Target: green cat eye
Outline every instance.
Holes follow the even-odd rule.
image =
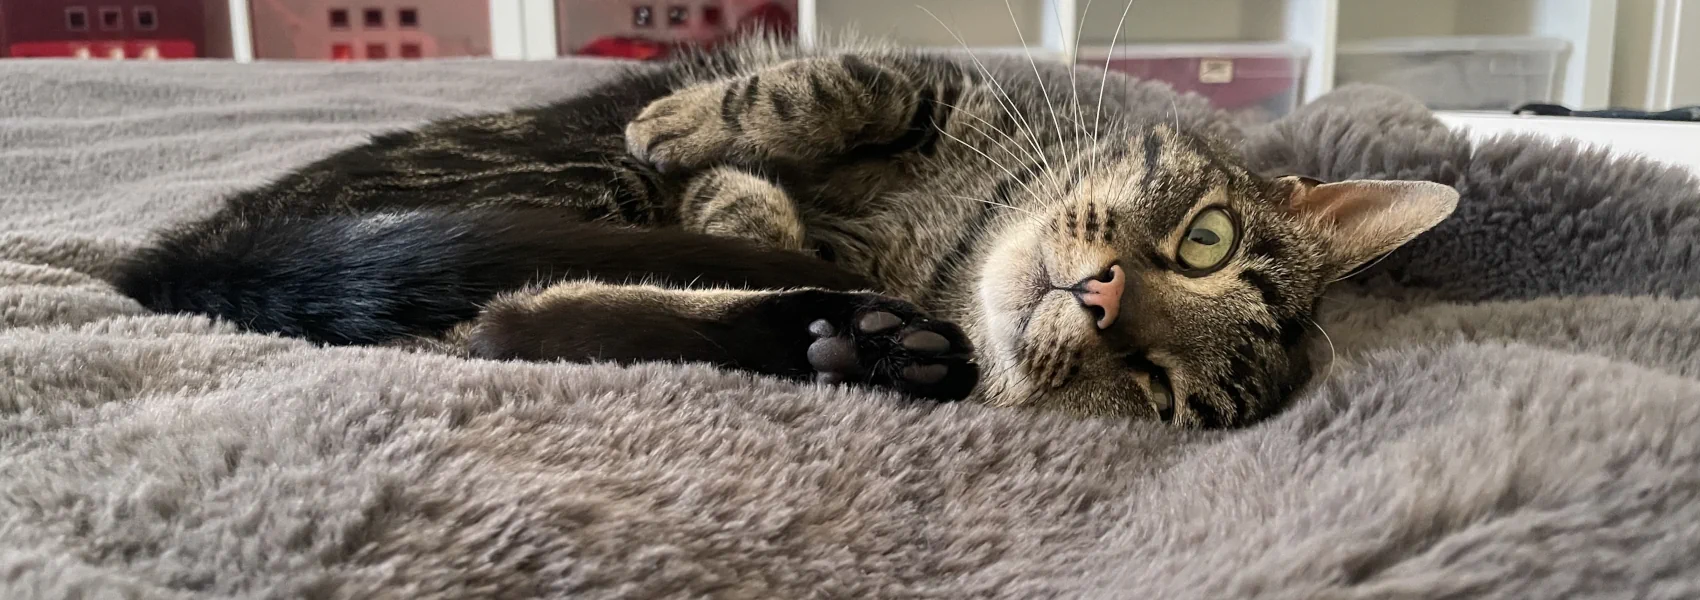
[[[1176,260],[1191,275],[1203,275],[1220,269],[1229,259],[1237,244],[1239,233],[1236,222],[1226,210],[1221,208],[1210,208],[1199,213],[1188,226],[1176,252]]]

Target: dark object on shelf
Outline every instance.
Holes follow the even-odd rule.
[[[1519,115],[1556,116],[1570,116],[1579,117],[1669,121],[1700,122],[1700,106],[1681,107],[1663,111],[1641,111],[1626,109],[1609,109],[1585,111],[1572,110],[1563,106],[1551,104],[1531,103],[1519,107],[1512,112]]]
[[[205,54],[207,24],[203,0],[0,0],[0,58],[93,58],[114,60],[196,58]]]

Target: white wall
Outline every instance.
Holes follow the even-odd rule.
[[[1611,70],[1610,106],[1641,109],[1661,110],[1681,106],[1700,105],[1700,0],[1617,0],[1617,20]]]

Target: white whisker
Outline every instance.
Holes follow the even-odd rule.
[[[1370,270],[1381,262],[1387,259],[1396,249],[1383,254],[1368,264],[1356,268],[1344,275],[1330,281],[1330,284],[1339,282],[1355,276],[1360,275]]]
[[[1079,145],[1085,132],[1078,87],[1078,79],[1077,56],[1079,49],[1081,36],[1084,30],[1085,15],[1090,12],[1091,0],[1089,0],[1081,14],[1075,16],[1077,23],[1076,31],[1073,40],[1073,47],[1069,49],[1063,58],[1067,63],[1069,74],[1071,93],[1071,99],[1075,115],[1075,132],[1076,144]],[[1066,31],[1066,24],[1061,21],[1057,4],[1052,3],[1053,19],[1057,21],[1059,29],[1059,34]]]
[[[1020,141],[1011,136],[1007,133],[996,129],[995,125],[969,110],[965,110],[961,105],[954,105],[940,101],[938,105],[950,107],[956,116],[966,116],[985,124],[991,131],[986,130],[972,123],[964,123],[983,136],[1012,158],[1034,162],[1041,162],[1040,158],[1031,151],[1023,146]],[[1008,141],[1015,144],[1013,151],[1004,141]],[[1001,135],[1003,140],[993,137],[993,133]],[[1026,156],[1016,155],[1015,150],[1021,151]],[[940,133],[949,136],[949,132],[939,129]],[[957,141],[963,141],[952,136]]]
[[[1020,178],[1016,176],[1014,172],[1001,162],[993,158],[974,146],[947,132],[940,130],[940,134],[951,140],[960,144],[964,147],[983,157],[1005,173],[1011,179],[1019,182]],[[1023,181],[1022,186],[1030,193],[1034,193]]]
[[[1329,349],[1328,369],[1323,378],[1322,383],[1328,382],[1331,378],[1337,357],[1336,349],[1330,335],[1313,319],[1307,317],[1306,319],[1324,338],[1328,345]]]
[[[1171,92],[1168,97],[1168,101],[1174,128],[1176,132],[1182,131],[1176,100],[1179,94],[1171,90]]]
[[[1062,128],[1042,75],[1039,71],[1035,60],[1032,55],[1031,49],[1028,45],[1012,6],[1010,0],[1004,0],[1006,10],[1011,18],[1016,33],[1023,48],[1024,54],[1032,69],[1035,76],[1035,82],[1039,85],[1041,93],[1044,99],[1055,129],[1059,146],[1066,144],[1062,137]]]
[[[1096,140],[1100,134],[1099,127],[1103,104],[1103,95],[1107,86],[1107,79],[1111,62],[1114,56],[1115,46],[1123,29],[1127,17],[1130,13],[1135,0],[1129,0],[1117,23],[1116,28],[1107,50],[1102,72],[1098,100],[1095,112],[1093,127],[1093,135]]]
[[[947,132],[941,130],[940,133],[948,138],[961,144],[968,149],[985,158],[995,166],[1004,172],[1011,180],[1016,182],[1031,196],[1038,197],[1038,192],[1032,188],[1009,168],[977,148],[961,140],[955,136]],[[1011,206],[1007,207],[1014,209],[1017,207]],[[1029,214],[1035,214],[1024,210]]]
[[[1028,210],[1011,205],[984,199],[967,196],[946,194],[942,197],[978,202],[1000,208],[1012,210],[1030,215],[1035,214]]]
[[[1078,55],[1084,30],[1084,24],[1092,4],[1092,0],[1088,0],[1080,14],[1073,16],[1076,20],[1076,30],[1073,40],[1073,46],[1064,57],[1068,64],[1072,101],[1074,105],[1075,121],[1075,134],[1077,145],[1082,146],[1088,133],[1083,120],[1082,109],[1078,87]],[[1100,166],[1096,160],[1089,166],[1091,170],[1096,171]],[[1094,144],[1099,141],[1094,133],[1089,139]],[[1056,16],[1060,28],[1067,26],[1061,22],[1060,16]],[[1057,10],[1053,3],[1053,13]]]
[[[1015,31],[1022,46],[1024,54],[1034,75],[1034,81],[1038,86],[1047,111],[1053,122],[1053,127],[1057,140],[1058,150],[1066,154],[1068,152],[1067,143],[1063,137],[1063,128],[1043,76],[1040,72],[1015,14],[1010,0],[1003,0]],[[1047,183],[1055,190],[1059,192],[1065,187],[1058,172],[1047,164]]]
[[[973,52],[962,37],[934,13],[923,6],[915,6],[927,14],[958,42],[959,46],[968,53],[968,57],[993,86],[993,98],[1029,140],[1037,157],[1049,168],[1048,157],[1035,130],[1017,108],[1013,100],[999,81]]]

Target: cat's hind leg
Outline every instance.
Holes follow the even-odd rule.
[[[888,387],[916,397],[940,400],[964,400],[977,384],[978,374],[967,338],[955,324],[931,319],[909,303],[877,294],[806,289],[782,291],[698,290],[576,281],[507,295],[494,301],[461,334],[468,353],[481,358],[625,363],[665,361],[698,362],[794,379]]]

